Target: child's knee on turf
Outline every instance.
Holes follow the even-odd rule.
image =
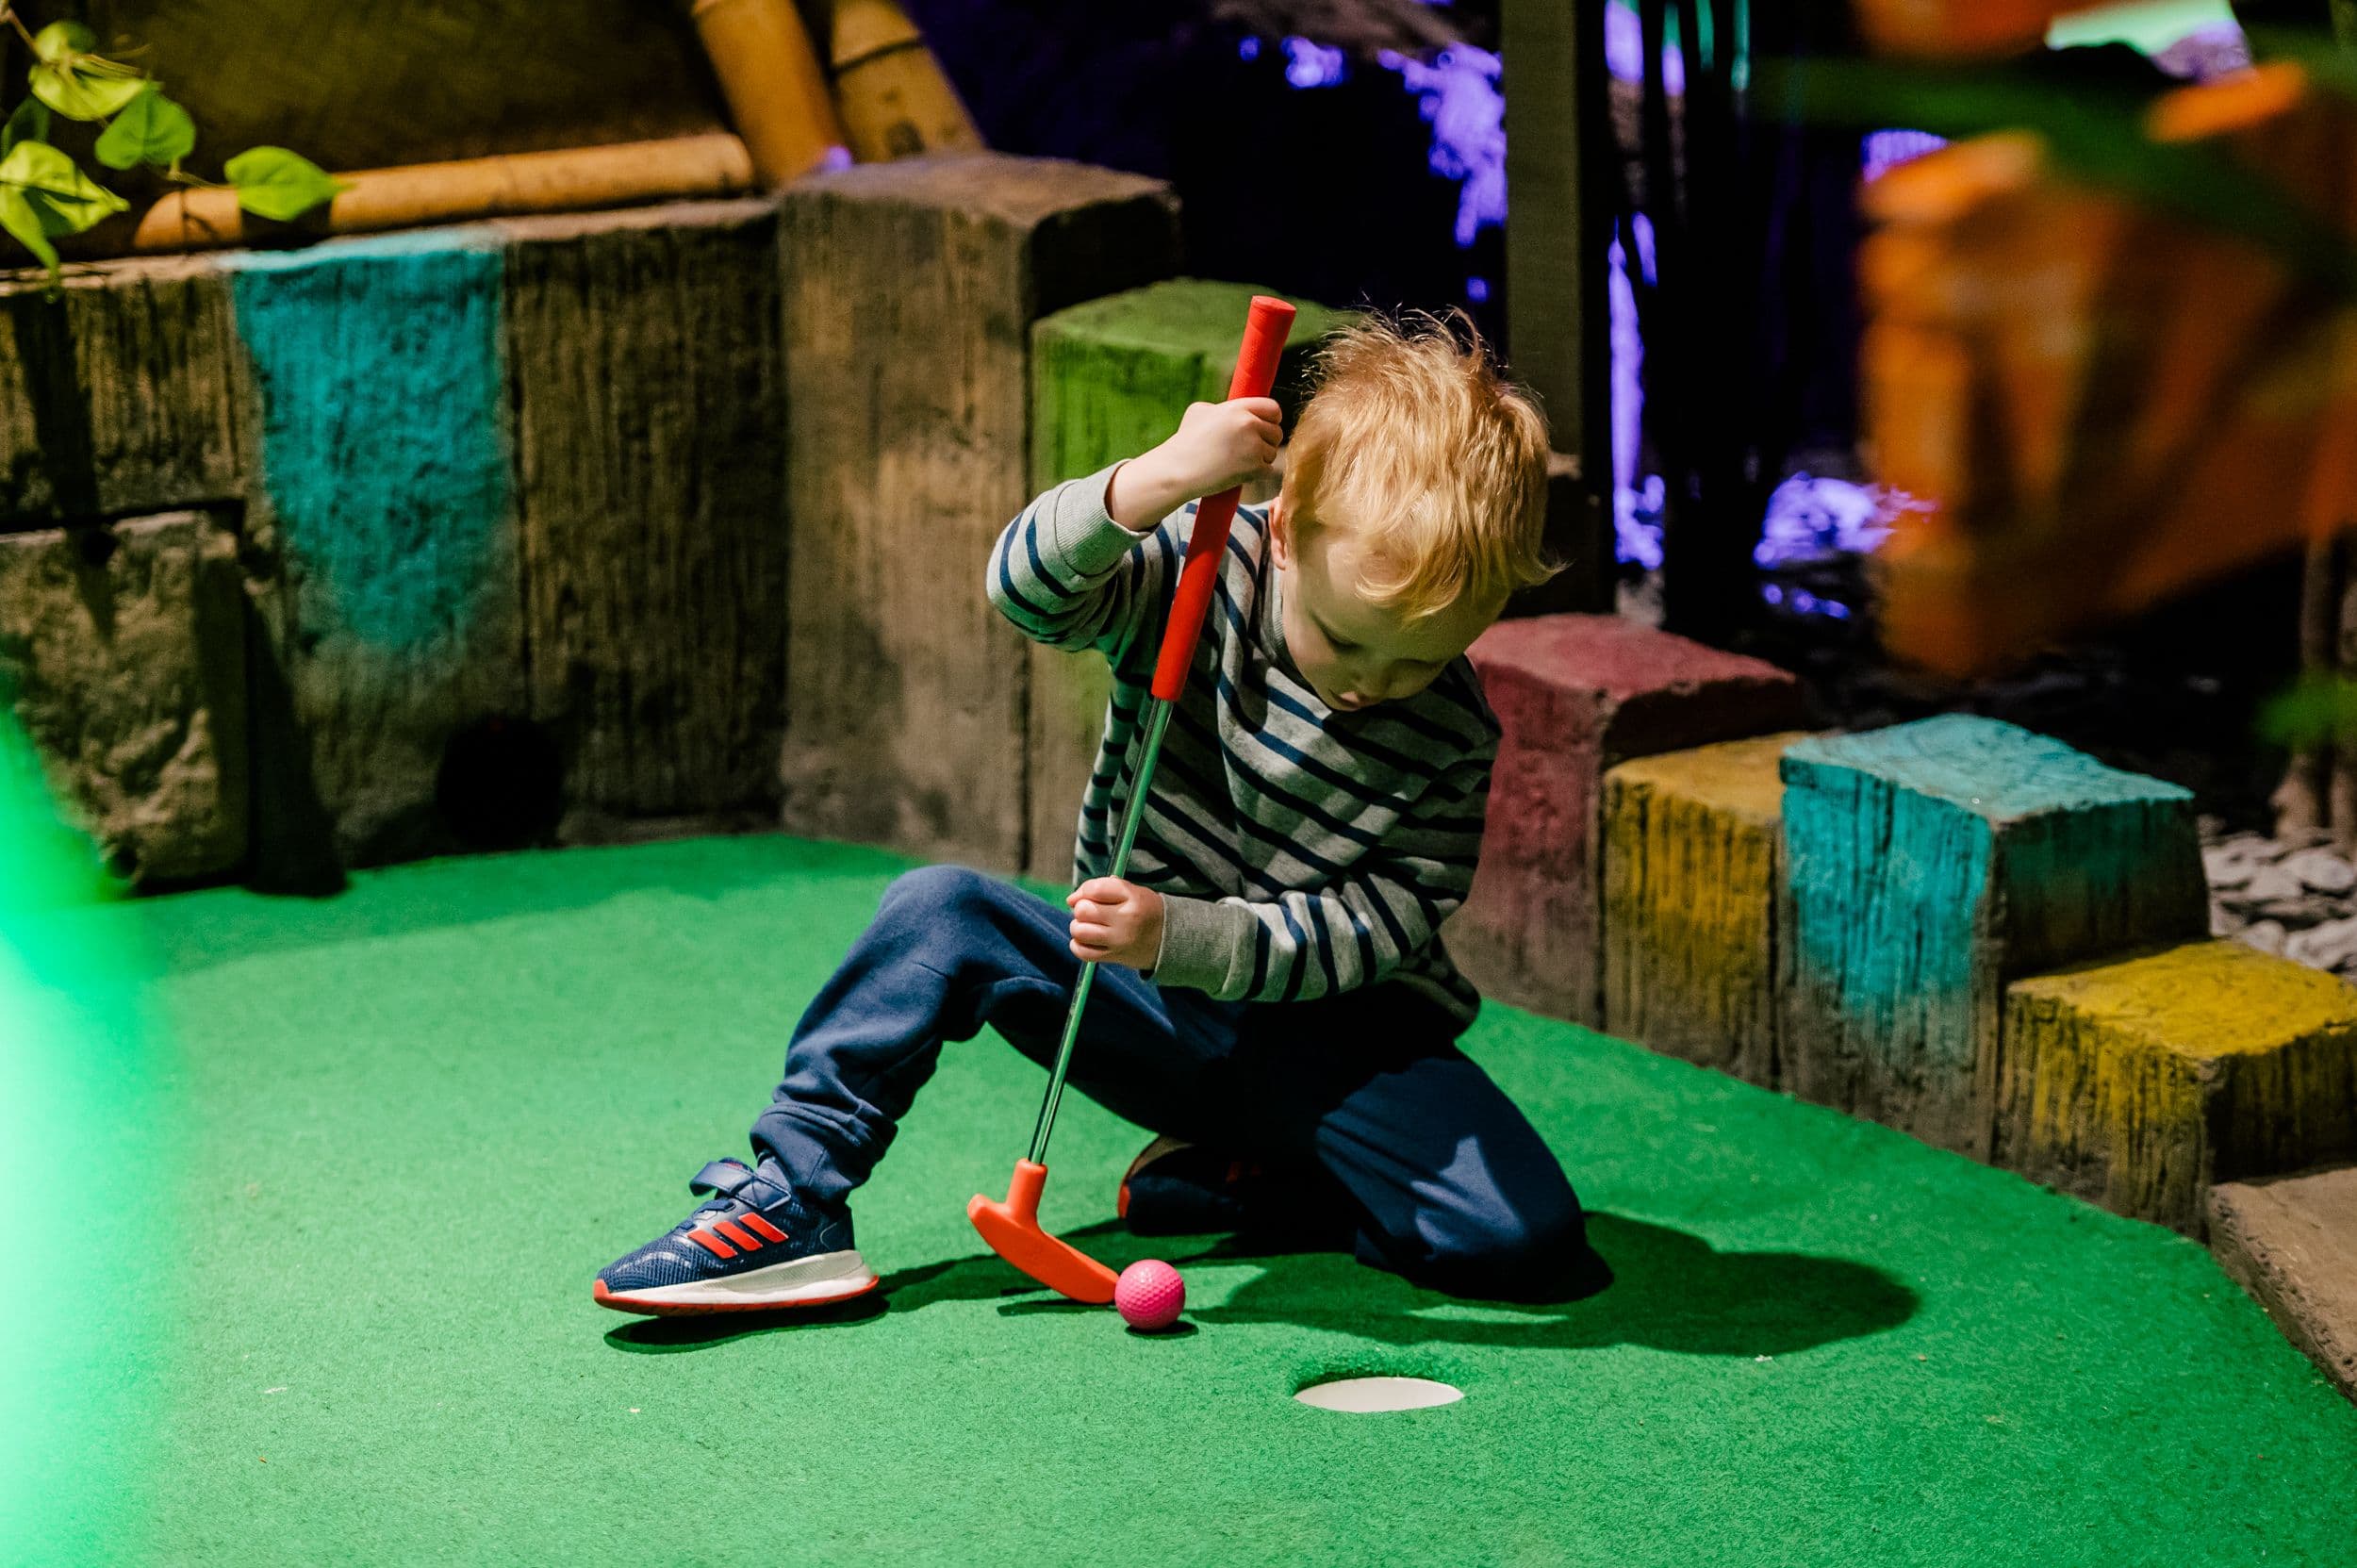
[[[1591,1295],[1609,1279],[1609,1272],[1589,1246],[1584,1213],[1568,1190],[1560,1195],[1533,1196],[1509,1205],[1449,1206],[1426,1211],[1417,1223],[1426,1260],[1416,1271],[1420,1282],[1452,1295],[1483,1299],[1558,1303]]]
[[[898,875],[887,886],[881,904],[883,910],[895,913],[909,909],[938,912],[970,908],[987,897],[995,883],[987,874],[965,867],[953,865],[926,866]]]

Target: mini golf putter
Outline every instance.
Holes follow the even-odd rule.
[[[1045,1156],[1097,965],[1084,963],[1068,1006],[1066,1022],[1028,1155],[1016,1164],[1003,1202],[977,1194],[967,1203],[968,1219],[993,1251],[1026,1275],[1074,1301],[1099,1306],[1113,1301],[1117,1278],[1114,1271],[1041,1228],[1037,1209],[1047,1173]],[[1181,694],[1216,581],[1241,490],[1239,487],[1200,501],[1152,680],[1150,710],[1117,845],[1107,875],[1124,878],[1162,744],[1177,700]],[[1228,399],[1268,396],[1295,311],[1286,301],[1256,295],[1252,301]]]

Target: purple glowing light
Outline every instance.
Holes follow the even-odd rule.
[[[1757,566],[1773,568],[1825,559],[1833,555],[1871,553],[1889,536],[1895,500],[1880,488],[1799,471],[1780,483],[1769,500],[1762,537],[1753,553]]]
[[[1346,62],[1343,49],[1322,45],[1304,37],[1289,36],[1281,41],[1287,57],[1286,76],[1290,85],[1297,89],[1317,89],[1334,86],[1342,81],[1346,74]]]
[[[1501,66],[1497,55],[1462,43],[1442,50],[1430,64],[1385,51],[1380,63],[1399,73],[1408,89],[1419,95],[1421,115],[1434,126],[1428,163],[1434,172],[1459,183],[1459,205],[1455,226],[1456,244],[1469,248],[1482,227],[1503,224],[1506,214],[1504,103],[1498,88]]]
[[[1442,50],[1429,64],[1388,48],[1377,53],[1377,64],[1400,76],[1407,90],[1418,96],[1421,116],[1433,126],[1427,164],[1436,173],[1459,184],[1460,197],[1453,237],[1459,247],[1471,247],[1482,228],[1503,224],[1506,212],[1504,104],[1498,87],[1501,68],[1498,56],[1464,43]],[[1314,90],[1339,85],[1349,74],[1344,51],[1299,36],[1282,38],[1287,83],[1297,90]],[[1261,41],[1247,38],[1238,45],[1242,59],[1257,58]],[[1468,293],[1476,303],[1487,295]]]
[[[1844,620],[1850,619],[1852,612],[1848,605],[1838,601],[1823,598],[1799,587],[1787,588],[1774,584],[1766,584],[1759,589],[1762,600],[1770,605],[1788,609],[1797,615]]]
[[[1632,563],[1648,571],[1660,569],[1664,556],[1664,531],[1663,513],[1666,503],[1666,488],[1661,475],[1648,474],[1641,481],[1641,488],[1616,485],[1614,495],[1615,553],[1617,560]]]
[[[1471,276],[1466,280],[1465,289],[1466,299],[1474,303],[1484,303],[1490,298],[1491,287],[1489,279],[1479,276]]]
[[[1861,158],[1864,179],[1871,181],[1895,166],[1947,145],[1947,140],[1934,134],[1912,129],[1893,128],[1869,132],[1861,142]]]
[[[1662,560],[1662,514],[1667,493],[1658,474],[1641,474],[1644,346],[1624,247],[1616,236],[1607,250],[1607,289],[1610,346],[1610,415],[1613,481],[1613,510],[1617,558],[1654,570]],[[1648,220],[1640,213],[1631,222],[1642,272],[1650,281],[1653,252],[1653,229]]]
[[[1637,11],[1626,5],[1613,4],[1606,8],[1606,63],[1611,74],[1624,82],[1641,83],[1644,74],[1642,27]],[[1664,91],[1673,96],[1684,91],[1682,55],[1665,42],[1663,53]]]

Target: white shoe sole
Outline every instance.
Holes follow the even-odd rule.
[[[659,1315],[819,1306],[854,1297],[874,1289],[881,1281],[853,1248],[770,1265],[733,1276],[629,1292],[611,1292],[601,1279],[593,1285],[593,1299],[615,1310]]]

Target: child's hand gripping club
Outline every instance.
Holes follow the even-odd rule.
[[[1004,1202],[977,1194],[968,1204],[968,1217],[992,1249],[1024,1273],[1076,1301],[1101,1305],[1113,1300],[1116,1277],[1111,1269],[1041,1229],[1036,1213],[1047,1173],[1045,1154],[1097,964],[1109,960],[1150,968],[1161,936],[1160,897],[1123,881],[1173,705],[1181,693],[1223,560],[1241,489],[1231,486],[1199,503],[1153,678],[1147,722],[1109,875],[1083,884],[1068,900],[1075,909],[1072,950],[1084,960],[1028,1156],[1017,1162]],[[1157,518],[1201,491],[1190,486],[1249,475],[1266,462],[1273,421],[1248,400],[1266,400],[1295,311],[1280,299],[1254,297],[1227,404],[1195,405],[1172,439],[1116,472],[1108,503],[1116,520],[1134,528],[1138,518]]]
[[[1220,404],[1196,403],[1188,408],[1178,431],[1159,446],[1117,468],[1108,492],[1108,511],[1116,522],[1143,536],[1180,505],[1198,497],[1234,491],[1267,471],[1282,442],[1281,409],[1272,397],[1244,395]],[[1156,965],[1163,933],[1162,895],[1113,876],[1091,878],[1067,896],[1066,904],[1073,912],[1070,948],[1075,956],[1091,963],[1113,963],[1146,972]]]

